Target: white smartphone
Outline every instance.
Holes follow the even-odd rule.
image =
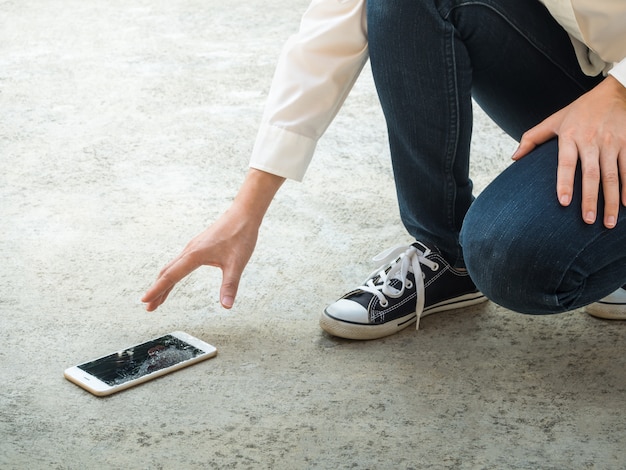
[[[184,332],[176,331],[87,362],[66,369],[64,373],[65,378],[94,394],[98,396],[105,396],[131,387],[215,356],[217,352],[215,347]]]

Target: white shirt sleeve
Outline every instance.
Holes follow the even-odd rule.
[[[613,0],[540,0],[570,36],[578,59],[583,72],[590,76],[596,76],[601,72],[605,74],[614,67],[616,68],[609,73],[626,86],[626,65],[624,61],[626,53],[626,2]]]
[[[302,19],[299,31],[287,41],[280,56],[268,96],[262,121],[251,157],[250,166],[279,176],[301,181],[311,161],[317,142],[334,118],[348,95],[368,58],[365,0],[313,0]]]

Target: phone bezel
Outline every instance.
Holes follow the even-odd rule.
[[[200,339],[182,331],[173,331],[135,344],[90,360],[84,361],[77,365],[67,368],[64,372],[64,377],[68,380],[97,396],[106,396],[152,380],[172,372],[189,366],[213,357],[217,354],[217,349],[212,345],[201,340]],[[139,378],[127,381],[121,384],[112,386],[102,381],[88,372],[80,368],[81,366],[119,352],[136,347],[148,342],[157,340],[168,335],[173,336],[202,351],[198,356],[192,358],[150,373]]]

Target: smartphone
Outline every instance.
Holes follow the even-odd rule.
[[[66,369],[64,373],[65,378],[97,396],[105,396],[131,387],[215,356],[217,352],[215,347],[184,332],[176,331],[127,348],[116,352]]]

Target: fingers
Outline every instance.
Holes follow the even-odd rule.
[[[598,206],[598,197],[601,184],[604,198],[604,215],[603,224],[608,228],[613,228],[617,224],[620,202],[620,171],[618,167],[617,152],[612,146],[605,146],[601,148],[595,145],[587,145],[578,147],[572,140],[566,140],[562,138],[559,142],[559,163],[557,173],[557,196],[561,205],[566,206],[571,202],[574,184],[575,170],[579,159],[581,163],[582,177],[582,193],[581,214],[585,223],[592,224],[596,222]]]
[[[159,306],[163,304],[168,297],[170,292],[173,288],[173,286],[170,288],[160,292],[152,297],[148,298],[148,293],[140,300],[146,304],[146,310],[149,312],[156,310]]]
[[[579,158],[578,149],[573,141],[560,138],[559,141],[558,166],[557,171],[557,182],[556,187],[558,202],[563,206],[567,206],[571,203],[574,184],[575,172]]]
[[[220,291],[220,302],[223,307],[229,309],[233,306],[236,296],[241,275],[230,275],[225,271],[223,275],[223,280]]]
[[[582,179],[582,195],[581,212],[584,223],[593,224],[597,220],[598,198],[601,185],[604,198],[604,213],[603,224],[608,228],[614,228],[617,223],[620,205],[620,179],[626,175],[626,164],[620,161],[618,166],[617,150],[614,145],[606,144],[601,148],[592,143],[584,145],[580,143],[576,145],[575,141],[559,138],[559,161],[557,173],[557,196],[561,205],[566,206],[571,202],[574,184],[575,171],[579,159],[581,163]]]
[[[223,307],[228,309],[232,308],[235,299],[237,294],[238,288],[243,272],[252,252],[251,249],[245,249],[241,251],[234,251],[235,255],[229,258],[227,262],[222,269],[222,282],[220,290],[220,301]]]
[[[179,258],[166,267],[155,282],[140,300],[146,304],[146,311],[153,311],[163,304],[176,284],[194,270],[198,267],[186,261],[182,258]],[[236,297],[243,269],[227,268],[223,268],[223,279],[220,291],[220,302],[224,308],[230,309],[233,305]]]
[[[603,222],[605,226],[610,229],[616,227],[620,206],[620,180],[618,164],[618,150],[609,145],[602,149],[602,153],[600,156],[600,164],[602,188],[604,199],[604,218]]]
[[[600,189],[604,198],[603,217],[602,222],[607,229],[617,226],[620,202],[626,206],[626,187],[623,183],[626,179],[626,141],[623,136],[623,124],[626,110],[620,100],[615,101],[615,94],[609,87],[613,83],[605,81],[595,89],[553,115],[525,133],[513,158],[518,160],[531,151],[538,145],[553,137],[558,136],[559,142],[558,165],[556,190],[559,203],[563,206],[569,206],[573,197],[575,173],[579,160],[582,172],[581,215],[584,223],[591,224],[597,221],[599,193]]]
[[[164,302],[175,285],[182,279],[197,268],[199,265],[191,260],[189,256],[181,255],[166,266],[159,274],[158,278],[143,296],[141,301],[147,304],[145,308],[149,311],[153,311]]]
[[[582,200],[581,207],[582,217],[585,223],[592,224],[596,221],[597,208],[601,174],[600,171],[600,152],[598,148],[594,146],[587,146],[579,149],[579,158],[581,162],[582,178]]]
[[[145,303],[147,311],[153,311],[163,304],[176,284],[200,266],[204,264],[222,268],[223,278],[220,293],[220,302],[224,308],[231,309],[236,297],[241,277],[249,256],[245,253],[233,252],[232,257],[226,257],[224,264],[216,262],[198,262],[198,255],[185,251],[162,269],[157,279],[140,300]]]

